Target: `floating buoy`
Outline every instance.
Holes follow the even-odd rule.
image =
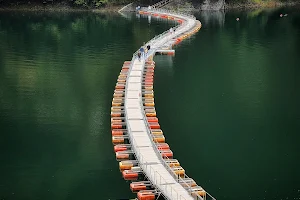
[[[283,14],[280,14],[280,17],[283,17]]]
[[[131,145],[129,144],[118,144],[114,146],[114,151],[117,152],[122,151],[131,150]]]
[[[149,91],[153,91],[153,86],[149,87],[142,88],[144,89],[142,90]]]
[[[114,87],[117,89],[124,89],[125,87],[125,85],[121,84],[119,84]]]
[[[140,192],[138,191],[145,190],[149,190],[153,188],[153,187],[150,181],[142,181],[138,182],[133,182],[130,184],[130,188],[133,193]]]
[[[169,150],[170,148],[168,144],[166,143],[157,143],[156,145],[158,150]]]
[[[126,79],[118,79],[117,82],[120,83],[125,83],[126,81]]]
[[[114,112],[124,112],[124,108],[121,106],[117,107],[111,107],[111,111]]]
[[[114,93],[113,96],[116,97],[124,97],[126,95],[123,93]]]
[[[176,176],[184,177],[185,173],[185,171],[182,167],[178,166],[173,166],[175,167],[171,167],[172,170]]]
[[[153,84],[153,82],[146,82],[142,84],[146,85],[150,86],[148,85],[152,86]]]
[[[167,55],[175,55],[175,51],[173,52],[167,52]]]
[[[143,99],[143,102],[144,104],[149,103],[153,103],[154,105],[153,99],[149,98],[145,98],[147,99]],[[144,105],[144,107],[150,107],[145,105]],[[150,106],[153,107],[154,109],[154,106]]]
[[[151,122],[149,123],[150,129],[160,129],[160,127],[159,123],[153,122]]]
[[[111,128],[114,129],[126,129],[126,123],[113,123],[112,125],[111,123]]]
[[[152,73],[148,73],[150,74],[146,74],[142,77],[145,79],[153,79],[154,78],[154,74]]]
[[[156,117],[156,112],[152,112],[150,113],[146,113],[146,116],[149,117]]]
[[[146,65],[148,66],[144,68],[144,71],[153,72],[154,72],[155,65]]]
[[[124,170],[122,173],[124,179],[127,180],[137,180],[139,175],[138,172],[135,172],[131,170]]]
[[[113,98],[112,102],[116,103],[120,103],[124,102],[124,98],[122,97],[118,97],[120,98],[116,97],[114,98]]]
[[[152,93],[146,93],[142,95],[145,97],[153,97],[155,95]]]
[[[146,67],[151,67],[155,68],[155,64],[154,61],[149,61],[148,59],[145,63],[145,67],[148,68]]]
[[[143,88],[142,93],[145,94],[153,94],[153,90],[144,90]]]
[[[127,119],[124,117],[111,117],[111,121],[115,121],[120,120],[124,121]],[[111,108],[112,110],[116,109],[120,109],[121,110],[125,108],[123,107],[113,107]]]
[[[154,100],[154,98],[152,97],[141,97],[143,98],[143,102],[147,103],[155,101]],[[144,105],[144,107],[145,107],[145,106]],[[153,106],[153,108],[154,108],[154,107]]]
[[[144,70],[143,75],[152,75],[153,76],[154,75],[154,71],[147,71],[145,72]]]
[[[142,71],[145,73],[149,72],[150,73],[154,73],[154,67],[153,66],[149,66],[147,67]]]
[[[111,112],[111,116],[114,117],[124,117],[124,115],[125,117],[124,112]]]
[[[154,98],[152,97],[143,97],[142,101],[143,100],[145,102],[154,102]]]
[[[125,122],[125,119],[120,119],[122,118],[117,117],[117,119],[111,118],[111,123],[120,123]]]
[[[156,112],[155,109],[155,107],[150,107],[152,108],[147,107],[146,109],[145,107],[145,112],[148,113],[154,112],[152,113]]]
[[[149,69],[154,70],[155,69],[155,65],[153,65],[147,64],[149,65],[145,65],[145,69]]]
[[[173,152],[169,149],[170,150],[161,150],[160,153],[163,158],[171,158],[172,160],[173,156]]]
[[[140,179],[142,180],[144,176],[142,171],[126,170],[125,169],[122,173],[124,179],[127,180],[136,180]]]
[[[146,102],[145,101],[144,106],[150,106],[154,107],[155,103],[154,105],[154,102]]]
[[[128,71],[122,71],[121,69],[120,75],[127,75],[128,73]]]
[[[124,106],[124,103],[117,102],[116,104],[116,102],[112,102],[111,105],[116,107],[119,106]]]
[[[147,121],[150,123],[151,122],[158,122],[158,118],[156,117],[147,117]],[[145,102],[145,104],[146,104],[146,103]],[[153,102],[153,104],[154,104],[154,103]]]
[[[198,196],[198,195],[203,197],[206,196],[206,193],[203,188],[199,186],[194,186],[196,187],[189,188],[188,190],[191,194],[191,195],[195,197]]]
[[[155,107],[151,106],[144,106],[145,113],[146,112],[155,112]]]
[[[127,77],[125,77],[121,76],[123,77],[118,77],[117,82],[117,84],[126,84],[126,81]]]
[[[128,136],[118,135],[116,136],[112,136],[112,142],[114,145],[121,144],[129,144],[129,140]]]
[[[148,76],[143,77],[143,82],[145,82],[145,80],[149,80],[153,81],[154,79],[154,77],[152,76],[146,75]]]
[[[171,167],[181,166],[180,165],[180,164],[178,160],[176,159],[165,159],[165,162]]]
[[[119,167],[120,171],[129,170],[131,170],[132,167],[137,166],[138,162],[135,160],[127,160],[125,161],[120,161],[119,163]]]
[[[114,93],[125,93],[125,89],[116,89],[115,88]]]
[[[116,129],[112,130],[112,136],[119,136],[126,135],[127,134],[127,130],[125,129],[121,130],[123,129]]]
[[[148,90],[142,89],[142,93],[145,94],[153,94],[155,92],[152,90]]]
[[[156,113],[155,109],[151,110],[153,109],[145,109],[146,117],[156,117]],[[154,108],[154,107],[153,106],[153,108]]]
[[[152,137],[154,142],[161,143],[165,143],[165,137],[162,135],[153,135]]]
[[[150,74],[146,74],[144,77],[144,81],[148,79],[151,80],[155,79],[154,78],[153,74],[149,75]]]
[[[151,78],[146,78],[142,81],[145,83],[152,83],[153,86],[153,80],[155,79]]]
[[[155,193],[150,191],[145,190],[143,191],[139,191],[137,195],[138,199],[139,200],[155,200],[156,198]]]
[[[145,83],[146,81],[147,80],[151,80],[152,82],[154,78],[153,75],[147,75],[143,78]]]
[[[197,186],[196,182],[191,178],[181,178],[183,179],[179,179],[178,181],[184,188],[193,187]]]
[[[144,74],[152,74],[153,76],[154,72],[154,69],[145,69],[144,72]]]
[[[153,86],[151,86],[143,85],[142,88],[145,89],[153,89]]]
[[[116,158],[118,161],[122,161],[127,160],[134,159],[134,155],[133,151],[129,150],[125,151],[121,151],[115,152],[116,156]]]
[[[236,17],[236,21],[239,21],[241,19],[237,18]]]

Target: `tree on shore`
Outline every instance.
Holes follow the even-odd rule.
[[[142,5],[151,5],[156,3],[160,1],[161,0],[0,0],[0,7],[3,6],[9,6],[30,5],[42,5],[55,4],[71,6],[95,8],[100,7],[119,5],[125,5],[129,3],[134,2],[138,3]],[[225,0],[226,4],[271,4],[277,2],[281,2],[283,3],[291,1],[300,3],[300,0]],[[195,4],[204,4],[202,3],[206,0],[185,0],[183,1],[189,2]],[[217,0],[211,0],[209,1],[213,3],[215,1],[219,1]]]

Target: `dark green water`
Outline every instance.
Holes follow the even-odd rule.
[[[300,170],[299,152],[300,114],[299,69],[300,57],[300,17],[296,10],[277,10],[265,12],[228,12],[225,16],[220,13],[201,14],[195,15],[203,22],[203,27],[198,34],[177,47],[175,57],[156,57],[157,64],[155,82],[155,90],[158,116],[168,142],[187,173],[218,199],[232,200],[236,199],[275,200],[300,198]],[[49,13],[44,14],[24,13],[0,13],[0,195],[0,199],[117,199],[134,197],[129,188],[129,184],[122,179],[112,148],[110,130],[110,107],[113,89],[123,61],[130,59],[133,52],[145,41],[169,28],[171,24],[152,20],[150,27],[146,18],[129,20],[117,15],[104,15],[88,13],[59,14]],[[289,16],[285,18],[278,18],[280,12],[288,12]],[[239,22],[234,21],[236,17],[242,18]]]

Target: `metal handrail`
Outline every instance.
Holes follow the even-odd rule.
[[[180,16],[177,16],[173,14],[175,13],[170,13],[170,15],[175,16],[173,17],[179,18],[183,20],[184,20],[183,23],[178,25],[172,28],[176,29],[176,32],[180,32],[182,28],[183,29],[187,23],[185,18],[184,17],[188,18],[197,19],[194,17],[190,17],[191,15],[184,14],[180,14]],[[166,31],[156,36],[149,41],[148,41],[146,45],[151,44],[152,44],[154,40],[155,41],[162,37],[166,36],[169,32],[169,30],[166,30]],[[187,30],[185,31],[187,31],[194,27],[192,26]],[[152,12],[154,11],[150,11],[148,12]],[[179,35],[181,34],[177,34],[175,35]],[[194,22],[193,26],[195,24]],[[153,10],[155,10],[156,12],[156,9]],[[160,13],[162,13],[161,11]],[[178,13],[177,15],[179,15]],[[181,18],[182,17],[184,18]],[[159,10],[158,8],[157,11],[158,9]]]
[[[178,178],[173,172],[171,168],[162,157],[160,154],[158,149],[156,145],[152,139],[152,135],[148,121],[146,120],[144,108],[142,101],[140,101],[141,106],[143,114],[143,119],[147,129],[147,133],[149,137],[153,148],[154,148],[155,152],[162,163],[169,173],[173,176],[175,180],[178,179],[178,181],[181,180],[182,184],[186,184],[186,189],[191,189],[191,187],[180,177]],[[159,175],[159,183],[161,183],[162,179],[165,183],[167,182],[159,172],[155,170],[152,166],[146,164],[145,166],[143,159],[144,161],[144,159],[140,152],[138,148],[135,148],[135,144],[138,144],[134,138],[130,133],[131,133],[131,128],[129,124],[128,124],[127,128],[129,133],[129,138],[131,142],[133,151],[134,151],[137,158],[140,162],[140,164],[142,167],[146,166],[147,170],[149,167],[150,175],[152,172]],[[177,199],[184,199],[186,200],[184,196],[180,195],[178,195],[178,192],[171,186],[173,185],[165,185],[165,188],[170,188],[171,194],[171,196],[173,192],[176,193]],[[132,59],[130,67],[128,71],[128,75],[131,72],[133,63],[136,58],[136,53],[135,53]],[[127,116],[127,109],[125,109],[125,114],[126,120],[128,120]],[[155,180],[154,179],[154,184],[158,185],[158,180]],[[126,88],[128,84],[128,80],[129,76],[127,76],[126,84]],[[196,198],[199,199],[203,199],[201,196],[197,195]],[[185,173],[184,178],[189,178]],[[127,90],[125,90],[125,98],[127,94]],[[125,107],[126,105],[126,97],[125,99]],[[166,157],[166,161],[170,158]],[[190,191],[190,195],[192,190],[187,190]],[[157,177],[153,176],[154,178],[155,179]],[[213,196],[212,199],[214,199]]]
[[[191,192],[190,193],[191,195],[192,188],[190,185],[185,182],[183,178],[179,176],[179,177],[174,174],[172,169],[166,161],[171,159],[166,156],[165,157],[167,158],[163,159],[158,148],[156,144],[153,140],[151,140],[152,145],[158,157],[169,173],[173,176],[175,180],[177,179],[178,181],[181,180],[182,184],[186,184],[186,190]],[[148,136],[152,139],[152,133],[151,130],[150,125],[147,119],[146,118],[146,114],[144,108],[143,102],[142,101],[140,102],[142,109],[143,107],[142,113],[143,111],[143,119],[146,125],[147,131]],[[197,194],[197,196],[196,194],[197,199],[203,199],[203,197]],[[210,194],[205,191],[207,194],[211,199],[216,199],[210,195]],[[190,178],[189,176],[184,173],[184,178]]]
[[[165,14],[178,15],[191,18],[192,19],[196,19],[196,17],[190,14],[185,13],[180,11],[171,11],[166,9],[158,8],[154,8],[150,10],[148,8],[144,7],[142,7],[141,10],[144,11],[155,11],[157,13]]]
[[[151,175],[152,172],[159,175],[159,183],[155,178],[157,176],[153,176],[154,178],[154,184],[158,185],[157,184],[162,182],[162,179],[165,183],[167,182],[160,173],[156,170],[150,165],[144,165],[144,159],[140,152],[138,148],[135,148],[135,144],[138,144],[134,138],[130,133],[132,132],[131,129],[130,124],[127,124],[128,134],[130,141],[130,142],[132,145],[132,149],[135,153],[137,160],[139,160],[140,164],[142,167],[142,168],[146,166],[146,169],[150,168],[149,169]],[[170,188],[171,194],[175,193],[177,197],[177,199],[182,200],[187,200],[181,195],[179,195],[177,191],[170,185],[164,185],[167,192],[167,188]],[[133,63],[136,58],[137,54],[138,51],[134,53],[128,72],[128,76],[126,78],[126,89],[128,85],[128,83],[129,75],[132,69]],[[125,110],[125,116],[127,122],[128,120],[127,109],[123,109]],[[127,90],[125,90],[125,108],[126,106],[126,100]],[[151,179],[146,175],[148,174],[145,174],[150,181]],[[151,141],[151,138],[150,139]]]
[[[165,5],[171,2],[171,0],[162,0],[164,1],[160,1],[152,5],[151,8],[155,8],[162,5]]]
[[[156,154],[169,173],[173,176],[175,180],[181,180],[182,184],[185,184],[186,186],[187,191],[191,194],[192,190],[188,183],[185,182],[183,178],[179,177],[176,176],[173,172],[171,168],[162,157],[157,146],[153,140],[152,138],[152,134],[149,123],[146,118],[144,107],[142,100],[140,102],[143,114],[143,119],[145,123],[148,136],[150,139],[152,146],[154,149]],[[138,148],[135,148],[135,147],[134,143],[138,144],[134,138],[131,134],[131,128],[129,124],[128,123],[127,129],[128,127],[129,138],[131,142],[133,151],[134,151],[137,158],[140,162],[141,166],[147,169],[149,168],[151,174],[151,171],[158,174],[160,178],[159,179],[159,183],[161,183],[161,180],[167,181],[159,174],[159,172],[154,169],[151,165],[145,165],[143,161],[144,159]],[[184,23],[177,26],[175,27],[183,29],[183,28],[186,25],[184,17],[192,18],[193,19],[197,19],[193,16],[189,15],[178,12],[167,12],[174,16],[178,18],[183,17]],[[128,84],[129,75],[131,72],[134,61],[137,59],[137,54],[139,50],[137,50],[133,55],[131,62],[130,67],[128,71],[128,76],[126,77],[125,102],[125,106],[126,108],[126,100]],[[147,45],[154,44],[152,43],[157,42],[157,40],[161,40],[162,38],[167,36],[168,31],[166,31],[156,36],[149,41],[148,40]],[[165,185],[165,188],[170,187],[171,193],[174,191],[177,195],[177,200],[179,196],[180,198],[181,199],[185,199],[182,195],[178,196],[178,194],[176,190],[171,186],[173,185]],[[155,49],[150,49],[149,53],[148,51],[148,56],[152,55],[155,53]],[[166,13],[166,11],[167,10],[159,9],[153,9],[151,12],[154,10],[158,12],[162,12]],[[127,109],[125,108],[125,113],[126,121],[128,121]],[[212,199],[215,200],[215,198],[205,191],[207,196],[208,196]],[[199,199],[203,199],[204,198],[197,194],[195,198]],[[190,178],[185,174],[184,174],[184,178]],[[158,180],[154,180],[154,184],[158,185],[156,184]],[[166,158],[167,161],[170,158]],[[156,179],[156,176],[154,176],[154,179]],[[144,64],[143,68],[144,66],[145,68],[145,62]],[[177,16],[175,15],[179,15],[179,17]]]
[[[161,185],[161,183],[167,183],[167,182],[160,173],[156,170],[150,165],[148,165],[145,161],[144,163],[144,158],[142,154],[140,152],[138,148],[136,149],[135,150],[135,154],[136,158],[141,162],[139,164],[142,169],[145,170],[145,169],[150,172],[150,176],[152,174],[154,174],[153,179],[154,177],[154,181],[152,183],[155,185]],[[177,199],[182,199],[186,200],[186,198],[179,194],[171,185],[166,185],[166,184],[162,187],[165,187],[166,191],[171,191],[171,195],[173,196],[173,193],[176,194]],[[133,145],[131,146],[135,146],[134,143],[138,144],[137,143],[136,141],[132,136],[131,141]],[[144,175],[149,179],[147,180],[151,180],[147,174]],[[155,174],[159,175],[159,178],[156,177]],[[157,187],[158,191],[159,190],[161,189]]]
[[[173,172],[172,174],[172,170],[171,168],[161,156],[159,150],[156,145],[153,141],[154,140],[151,140],[154,148],[158,157],[160,158],[163,164],[166,168],[176,180],[177,176],[176,178]],[[148,122],[145,117],[145,113],[143,110],[143,117],[145,124],[146,122],[147,128],[147,132],[149,136],[149,137],[153,137],[150,135],[152,135],[150,127]],[[186,185],[187,190],[191,192],[191,188],[187,183]],[[163,32],[165,33],[159,34],[161,35],[157,38],[164,36],[165,36],[168,31]],[[212,199],[216,199],[210,195],[210,194],[205,191],[208,196]],[[185,182],[183,178],[179,177],[178,179],[182,181],[184,185]],[[185,174],[184,174],[184,178],[190,178]],[[197,195],[198,197],[198,198],[202,199],[202,197]],[[144,107],[142,102],[141,101],[141,106]],[[165,159],[167,160],[170,158]]]

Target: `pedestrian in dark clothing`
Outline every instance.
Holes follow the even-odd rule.
[[[138,60],[141,61],[141,52],[138,52],[137,56],[138,54]]]
[[[141,56],[142,57],[144,57],[144,48],[142,47],[140,48]]]

